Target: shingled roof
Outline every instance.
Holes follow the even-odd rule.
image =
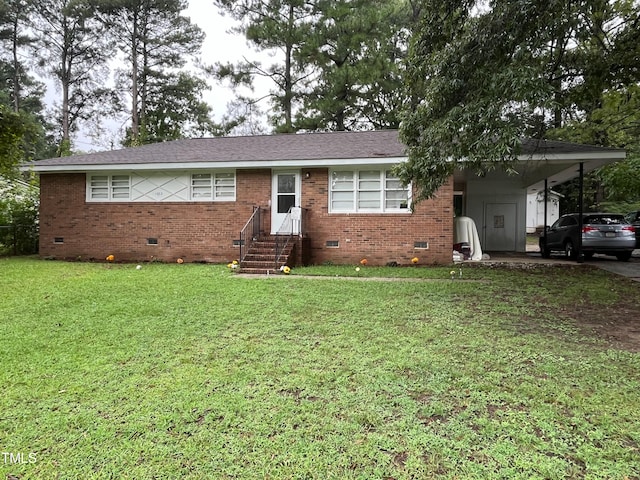
[[[379,130],[381,131],[340,132],[223,137],[184,139],[116,150],[54,158],[34,162],[33,166],[74,165],[130,164],[162,163],[252,161],[269,162],[277,160],[296,160],[305,161],[325,159],[376,158],[393,158],[405,156],[404,147],[398,140],[398,132],[394,130]]]
[[[405,147],[399,140],[397,130],[379,130],[375,131],[286,134],[184,139],[135,147],[40,160],[27,165],[37,171],[69,167],[75,170],[100,166],[137,166],[163,164],[222,164],[237,163],[269,165],[274,162],[299,162],[299,166],[312,165],[317,161],[360,159],[389,159],[395,161],[406,157]],[[621,152],[617,150],[562,142],[538,140],[524,140],[522,156],[537,155],[555,155]]]

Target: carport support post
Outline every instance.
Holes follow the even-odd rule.
[[[546,245],[547,236],[548,214],[547,208],[548,204],[548,180],[549,179],[545,178],[544,183],[544,209],[543,230],[542,234],[543,238],[543,244]]]
[[[583,214],[584,206],[583,195],[584,185],[583,187],[584,179],[584,163],[580,161],[579,170],[579,211],[578,228],[579,226],[577,241],[578,241],[577,250],[577,263],[584,263],[584,255],[582,251],[582,241],[583,219]]]

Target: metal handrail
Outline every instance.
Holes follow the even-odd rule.
[[[302,209],[299,207],[290,207],[282,223],[278,229],[275,236],[275,269],[279,267],[280,260],[284,251],[291,240],[294,234],[302,235]]]
[[[261,208],[254,205],[254,210],[250,218],[246,223],[240,233],[240,243],[239,247],[240,249],[239,261],[242,262],[249,251],[253,243],[259,238],[261,222]]]

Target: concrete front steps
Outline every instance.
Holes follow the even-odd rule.
[[[239,273],[250,274],[270,274],[279,273],[281,266],[287,265],[288,261],[293,249],[293,241],[290,241],[283,251],[280,257],[280,261],[276,264],[276,242],[274,236],[254,241],[245,257],[240,263]]]

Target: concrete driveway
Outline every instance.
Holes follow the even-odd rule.
[[[627,262],[622,262],[613,257],[602,255],[596,255],[590,260],[585,262],[586,264],[593,265],[597,267],[632,279],[636,281],[640,281],[640,250],[635,250],[631,259]]]

